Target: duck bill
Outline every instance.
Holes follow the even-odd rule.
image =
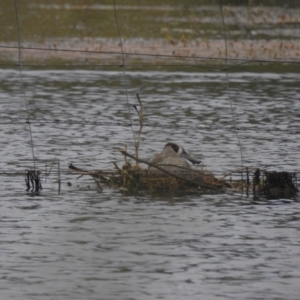
[[[181,158],[182,156],[183,158],[188,160],[193,164],[200,164],[201,162],[201,161],[196,159],[185,152],[184,152],[181,154]]]

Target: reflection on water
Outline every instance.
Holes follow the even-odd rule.
[[[123,159],[113,147],[127,144],[129,152],[133,152],[133,142],[128,109],[120,72],[80,71],[24,71],[25,94],[29,105],[35,152],[42,172],[48,159],[48,172],[54,159],[59,158],[61,162],[63,185],[61,194],[57,195],[56,173],[50,173],[41,196],[33,198],[24,195],[25,184],[22,176],[14,174],[32,165],[26,110],[18,72],[3,69],[0,73],[1,148],[2,152],[1,169],[5,174],[1,176],[2,197],[1,206],[2,217],[1,262],[1,294],[6,299],[181,299],[185,297],[193,299],[298,299],[300,270],[297,260],[299,256],[299,203],[291,201],[255,201],[240,195],[216,195],[212,196],[176,195],[165,196],[143,193],[127,196],[111,189],[98,194],[92,187],[89,179],[76,180],[66,172],[68,163],[72,162],[79,166],[98,168],[112,168],[113,160],[121,166]],[[130,106],[138,103],[136,97],[137,92],[145,105],[145,121],[139,157],[148,158],[161,149],[167,140],[180,142],[192,155],[201,157],[205,168],[219,175],[240,166],[240,153],[229,102],[229,96],[232,101],[237,131],[242,144],[244,164],[278,170],[299,171],[299,74],[247,73],[230,73],[230,95],[223,73],[147,72],[127,72],[127,87]],[[135,111],[130,107],[134,131],[138,129],[138,121]],[[53,172],[58,170],[54,164]]]

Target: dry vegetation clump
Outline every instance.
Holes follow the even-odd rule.
[[[187,169],[181,168],[172,172],[165,170],[158,166],[154,166],[156,169],[146,169],[136,165],[131,165],[127,160],[121,169],[115,164],[116,169],[107,171],[99,170],[89,171],[77,168],[72,164],[68,167],[73,173],[81,176],[88,175],[92,177],[102,191],[102,185],[113,188],[124,189],[131,191],[143,190],[153,192],[160,192],[158,191],[171,192],[178,191],[204,193],[208,194],[221,193],[232,191],[256,197],[263,197],[267,199],[273,199],[286,198],[291,199],[296,197],[298,193],[297,182],[297,174],[289,172],[266,171],[266,170],[245,167],[228,173],[221,178],[217,178],[212,174],[204,170],[194,169]],[[123,150],[119,150],[126,156],[135,157]],[[141,159],[138,159],[140,163],[151,164]]]
[[[209,193],[218,193],[225,192],[225,188],[232,188],[231,184],[222,179],[218,179],[208,172],[201,170],[195,170],[191,169],[187,170],[180,169],[172,172],[164,170],[160,168],[148,170],[136,165],[131,166],[127,163],[122,168],[122,169],[116,166],[116,170],[103,171],[99,170],[89,171],[77,168],[73,164],[68,167],[76,174],[81,176],[86,175],[92,176],[95,181],[101,190],[103,185],[114,188],[120,188],[128,190],[166,191],[195,191]]]

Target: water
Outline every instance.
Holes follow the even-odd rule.
[[[25,195],[25,183],[21,173],[33,165],[24,99],[18,71],[0,70],[1,138],[1,229],[0,287],[2,299],[244,299],[298,299],[300,271],[298,260],[300,252],[299,213],[299,201],[283,199],[266,201],[237,194],[211,195],[186,195],[182,194],[160,195],[141,192],[131,195],[115,190],[106,189],[98,194],[90,178],[77,178],[67,172],[68,163],[87,168],[113,169],[112,161],[122,167],[123,157],[112,148],[127,145],[129,152],[134,153],[128,110],[121,73],[112,71],[29,70],[23,72],[25,94],[29,108],[37,166],[46,176],[53,164],[50,175],[43,178],[44,189],[38,198]],[[132,105],[138,104],[136,97],[137,92],[145,107],[145,122],[140,149],[140,157],[149,158],[162,149],[167,140],[180,142],[193,156],[202,158],[204,167],[218,176],[240,166],[240,151],[230,107],[229,96],[232,102],[237,131],[243,150],[244,165],[278,170],[299,171],[299,73],[230,73],[230,97],[224,73],[148,72],[127,72],[128,102]],[[58,195],[56,158],[61,160],[62,192]],[[131,115],[134,132],[138,130],[137,115],[131,106]]]

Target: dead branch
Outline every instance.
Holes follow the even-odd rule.
[[[140,127],[138,133],[137,141],[135,143],[135,153],[137,158],[138,158],[138,152],[140,141],[141,134],[143,127],[143,121],[144,117],[143,112],[143,107],[142,103],[138,94],[136,94],[138,100],[140,105],[140,110],[137,109],[137,106],[134,105],[134,107],[138,114],[139,118],[139,123]],[[139,164],[138,160],[136,161],[137,165],[138,167],[139,165]]]

